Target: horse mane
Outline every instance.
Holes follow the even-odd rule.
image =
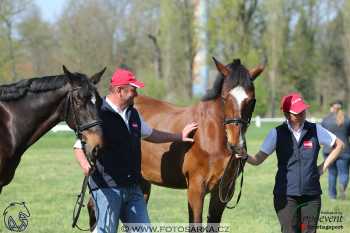
[[[249,71],[242,65],[240,59],[234,59],[232,63],[228,64],[226,67],[230,69],[231,73],[229,77],[224,78],[223,74],[218,74],[215,80],[211,89],[207,90],[206,94],[200,99],[203,101],[207,101],[215,99],[220,96],[221,93],[224,86],[229,89],[231,89],[239,85],[246,89],[252,88],[253,87],[253,83],[250,77]]]
[[[224,80],[224,79],[223,75],[219,74],[216,78],[213,84],[213,86],[212,88],[207,90],[205,94],[201,99],[202,101],[206,101],[216,99],[219,95],[221,92]]]
[[[5,101],[16,100],[23,97],[29,92],[36,93],[40,92],[44,92],[57,89],[62,87],[68,82],[69,78],[64,75],[55,75],[57,76],[52,76],[38,77],[29,79],[21,80],[15,83],[0,86],[0,101]]]

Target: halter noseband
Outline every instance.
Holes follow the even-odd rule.
[[[224,125],[232,124],[239,125],[247,126],[248,127],[250,123],[250,118],[249,120],[245,120],[241,118],[225,118],[224,123]]]
[[[246,119],[240,118],[227,118],[225,117],[224,121],[224,125],[232,124],[244,126],[244,127],[248,128],[250,124],[251,120],[251,116]],[[252,112],[254,111],[256,99],[254,97],[254,100],[253,98],[249,107],[248,111]]]

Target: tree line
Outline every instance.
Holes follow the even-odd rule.
[[[312,107],[310,111],[317,115],[328,111],[329,102],[338,99],[344,100],[350,110],[350,14],[350,1],[341,0],[166,0],[67,0],[62,12],[52,23],[43,18],[39,7],[31,0],[0,0],[0,84],[10,83],[21,79],[62,73],[61,66],[65,65],[72,70],[91,74],[105,66],[109,67],[105,79],[100,88],[102,93],[106,93],[109,77],[117,66],[124,64],[131,68],[141,80],[146,81],[147,87],[142,93],[177,103],[189,103],[197,99],[192,92],[193,68],[194,57],[198,51],[197,27],[194,10],[199,1],[206,1],[208,14],[207,23],[204,29],[208,39],[208,64],[210,68],[209,84],[216,78],[216,72],[210,56],[214,56],[224,63],[229,63],[235,58],[240,58],[244,65],[251,68],[258,64],[266,63],[266,69],[256,81],[257,104],[255,113],[264,116],[275,116],[280,114],[279,101],[281,96],[290,91],[300,91]]]

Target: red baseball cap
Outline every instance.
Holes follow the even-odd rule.
[[[298,114],[309,108],[309,105],[305,103],[302,97],[299,93],[295,92],[294,92],[284,96],[283,97],[281,103],[281,110],[284,112],[289,112],[293,114]]]
[[[114,73],[111,80],[110,85],[115,86],[125,85],[129,85],[133,86],[137,88],[142,88],[144,87],[144,83],[140,81],[137,80],[132,72],[128,70],[118,68]]]

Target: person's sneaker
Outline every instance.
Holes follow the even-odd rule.
[[[345,188],[343,185],[340,185],[339,188],[339,197],[341,200],[345,200],[346,199]]]

